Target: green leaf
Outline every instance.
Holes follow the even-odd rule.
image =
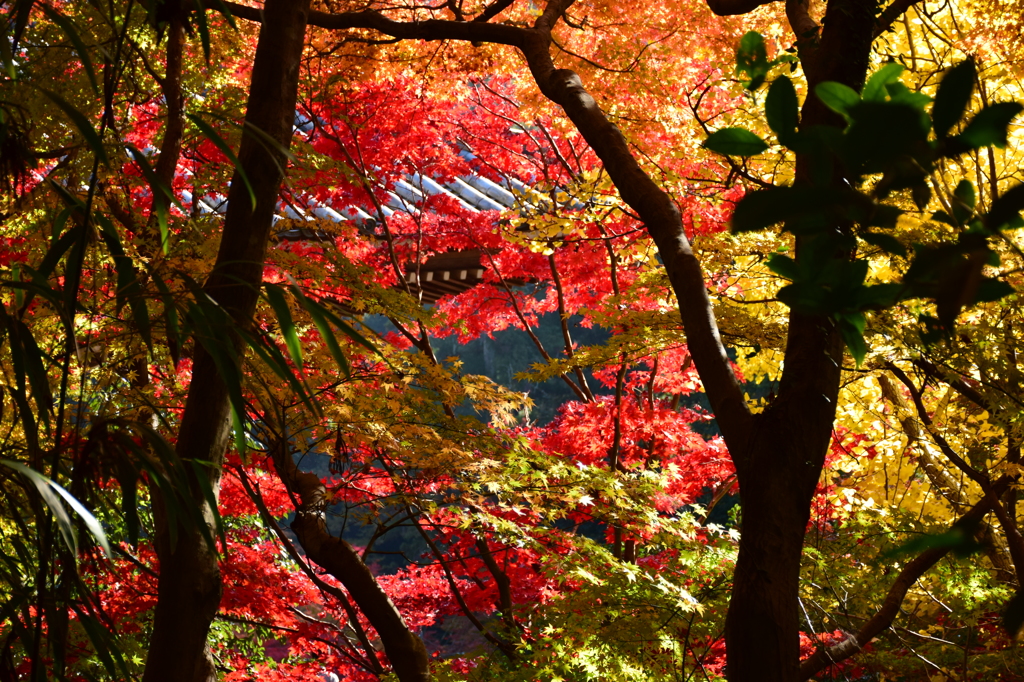
[[[1015,289],[1008,283],[1002,280],[992,278],[984,277],[979,283],[975,292],[972,303],[992,302],[1000,300],[1009,295],[1016,293]]]
[[[294,283],[291,287],[293,293],[310,315],[321,337],[325,342],[332,357],[347,377],[351,374],[349,364],[340,347],[327,320],[323,306],[304,295]]]
[[[211,52],[210,36],[206,13],[206,9],[202,0],[193,0],[196,10],[192,15],[195,19],[195,23],[200,36],[201,42],[206,63],[209,64]]]
[[[931,220],[945,224],[949,226],[956,227],[957,225],[956,221],[944,211],[939,210],[932,213],[930,217]]]
[[[795,133],[799,122],[799,108],[797,94],[790,79],[785,76],[779,76],[770,86],[765,102],[765,113],[769,127],[775,132],[781,142],[785,143],[785,140]]]
[[[731,221],[731,230],[736,233],[760,230],[781,223],[786,223],[787,230],[802,233],[813,233],[821,229],[827,229],[829,216],[849,211],[856,196],[833,188],[807,187],[771,187],[747,194],[738,202]]]
[[[274,373],[287,382],[303,404],[307,405],[311,413],[319,416],[321,412],[319,406],[312,398],[312,394],[305,382],[296,375],[288,365],[288,362],[275,343],[268,339],[265,334],[255,335],[243,330],[237,331],[245,342]]]
[[[194,459],[189,459],[195,475],[195,480],[199,483],[203,496],[211,513],[215,531],[225,549],[227,545],[223,520],[219,513],[217,496],[213,489],[210,479],[210,469],[214,468],[213,464]],[[215,543],[210,542],[211,547],[215,549]],[[203,527],[207,525],[202,522]],[[213,540],[209,537],[208,541]]]
[[[931,201],[932,194],[932,190],[930,185],[925,179],[911,186],[912,196],[915,204],[919,210],[925,210]]]
[[[741,38],[736,55],[737,66],[736,75],[746,74],[748,80],[744,83],[744,87],[749,90],[756,90],[764,81],[770,68],[767,58],[767,52],[763,37],[755,31],[750,31]]]
[[[166,284],[159,275],[155,275],[151,278],[159,292],[164,308],[165,331],[167,338],[168,350],[176,369],[180,361],[180,351],[182,344],[181,330],[179,326],[177,305],[175,300]]]
[[[976,71],[973,59],[969,58],[951,69],[945,75],[939,85],[932,110],[932,118],[933,126],[936,136],[940,138],[945,137],[949,132],[963,116],[970,102],[976,78]]]
[[[76,499],[62,487],[42,474],[20,463],[0,458],[0,463],[24,475],[35,487],[57,520],[59,529],[67,544],[74,554],[78,554],[77,534],[69,516],[61,501],[61,497],[81,517],[86,527],[109,558],[113,555],[104,530],[98,520]]]
[[[779,254],[773,254],[767,264],[768,268],[776,274],[792,281],[799,280],[800,269],[796,261],[789,257]]]
[[[882,67],[869,77],[862,91],[861,99],[864,101],[884,101],[888,92],[886,86],[897,81],[905,68],[902,64],[891,62]]]
[[[849,110],[861,102],[860,97],[856,92],[847,86],[840,83],[828,81],[818,84],[815,89],[815,93],[822,102],[831,109],[849,119]]]
[[[120,649],[109,630],[93,616],[85,611],[76,603],[72,600],[71,605],[77,616],[77,620],[81,624],[94,648],[96,655],[103,664],[112,679],[131,679],[131,675]]]
[[[963,179],[958,184],[954,190],[951,204],[954,219],[960,224],[964,224],[973,215],[976,203],[976,195],[974,186],[968,179]]]
[[[959,557],[965,557],[981,549],[982,545],[975,540],[973,532],[977,528],[977,524],[967,525],[957,523],[947,531],[938,535],[923,534],[885,553],[884,556],[892,557],[904,555],[918,555],[929,550],[939,550],[952,551]]]
[[[118,314],[127,299],[137,330],[148,348],[152,349],[151,323],[146,302],[139,281],[139,274],[130,257],[126,255],[115,227],[107,217],[96,213],[95,217],[101,228],[100,232],[113,258],[117,275],[116,310]]]
[[[292,316],[283,291],[278,285],[270,283],[264,283],[266,298],[275,312],[281,332],[293,362],[301,371],[302,365],[302,355],[301,344],[298,338]]]
[[[998,148],[1006,148],[1009,123],[1024,109],[1024,105],[1017,102],[1001,102],[987,106],[975,116],[960,135],[953,139],[971,149],[987,146],[994,146]]]
[[[862,313],[836,315],[840,334],[855,361],[858,369],[864,360],[868,351],[868,347],[864,339],[865,318]]]
[[[1001,194],[992,204],[991,208],[985,218],[985,224],[991,230],[1005,229],[1005,227],[1020,227],[1020,213],[1024,208],[1024,184],[1018,184]]]
[[[239,175],[249,194],[252,207],[255,207],[257,200],[254,190],[244,170],[228,144],[209,124],[197,115],[191,114],[186,114],[187,118],[195,124],[199,129],[229,160]]]
[[[46,370],[43,361],[43,355],[27,325],[19,319],[11,317],[11,346],[16,372],[20,370],[27,376],[38,410],[38,414],[44,422],[48,422],[48,416],[53,408],[53,399]]]
[[[109,161],[100,136],[84,114],[75,108],[59,95],[42,87],[41,91],[62,110],[75,125],[102,164],[108,165]]]
[[[213,0],[213,6],[209,9],[214,9],[222,14],[231,28],[237,31],[237,25],[234,19],[234,16],[230,9],[223,0]],[[205,8],[200,0],[195,0],[198,7],[202,12]]]
[[[760,138],[746,129],[735,127],[731,127],[718,130],[710,135],[705,141],[703,146],[712,151],[726,155],[746,157],[754,156],[765,151],[769,146]]]

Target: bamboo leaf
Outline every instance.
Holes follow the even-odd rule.
[[[61,501],[62,497],[82,519],[90,532],[109,557],[112,553],[105,533],[99,521],[76,499],[62,487],[42,474],[20,463],[5,459],[0,459],[0,463],[24,475],[35,487],[57,520],[60,531],[70,549],[77,555],[78,551],[77,534],[70,517]]]
[[[193,114],[186,114],[187,118],[195,124],[199,129],[230,161],[247,189],[249,194],[252,206],[255,207],[257,199],[255,192],[245,172],[231,148],[223,138],[205,121],[197,115]]]
[[[276,315],[281,332],[293,362],[301,371],[303,362],[301,346],[293,319],[282,288],[275,284],[269,283],[264,283],[264,288],[266,292],[266,297]]]
[[[158,224],[160,232],[162,250],[165,255],[168,253],[169,241],[168,211],[168,204],[176,205],[180,210],[185,211],[171,190],[159,179],[143,153],[134,146],[129,144],[127,148],[141,170],[150,187],[154,197],[153,204],[158,216]]]

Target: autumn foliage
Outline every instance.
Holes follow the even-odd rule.
[[[1024,619],[1019,593],[1024,543],[1017,526],[1020,432],[1020,134],[1021,64],[1013,26],[982,21],[994,3],[907,6],[869,45],[865,70],[884,73],[861,90],[818,78],[813,45],[775,5],[658,2],[641,12],[620,4],[449,3],[436,8],[314,3],[297,68],[297,98],[284,109],[292,137],[281,141],[243,121],[258,107],[253,53],[274,29],[253,6],[218,2],[6,3],[1,108],[0,287],[0,680],[162,679],[150,652],[175,555],[208,562],[210,614],[196,649],[196,680],[310,680],[331,672],[343,680],[629,680],[747,679],[735,648],[743,635],[741,533],[754,550],[759,500],[809,500],[796,518],[795,601],[777,648],[802,679],[1024,679],[1015,637]],[[234,212],[270,203],[274,214],[255,284],[223,274]],[[883,168],[852,143],[874,104],[925,121],[905,154]],[[206,371],[224,406],[209,455],[185,450],[178,438],[197,415],[196,378]],[[669,251],[653,204],[610,161],[622,149],[677,215],[676,252]],[[560,7],[550,49],[563,75],[542,73],[525,32]],[[755,473],[775,445],[780,471],[816,429],[828,435],[788,480]],[[588,110],[573,110],[574,77],[616,136],[604,148]],[[834,397],[790,390],[835,374]],[[258,300],[251,316],[225,292],[233,286]],[[823,349],[806,374],[793,347]],[[779,416],[824,413],[804,430]],[[963,99],[958,115],[942,128],[949,97]],[[277,197],[252,189],[277,172]],[[686,290],[689,257],[704,279]],[[863,152],[858,172],[836,169]]]

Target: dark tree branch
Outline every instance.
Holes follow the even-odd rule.
[[[811,17],[809,13],[809,0],[786,0],[786,16],[796,40],[797,46],[802,60],[811,57],[810,53],[816,45],[820,27]]]
[[[889,370],[905,385],[912,396],[919,418],[945,455],[972,480],[978,483],[984,490],[990,482],[986,475],[978,471],[959,456],[944,438],[932,428],[932,421],[923,402],[921,393],[902,369],[892,363],[887,363]]]
[[[268,525],[292,559],[317,588],[333,597],[341,604],[358,639],[366,655],[364,660],[358,661],[361,666],[381,677],[385,672],[379,661],[366,633],[359,620],[357,612],[344,592],[340,589],[326,582],[312,570],[309,564],[299,553],[269,512],[261,493],[254,489],[243,467],[239,466],[234,468],[245,490],[256,506],[265,524]]]
[[[889,29],[895,21],[901,17],[909,8],[923,0],[894,0],[877,18],[873,37],[877,38]]]
[[[514,0],[498,0],[486,8],[477,16],[472,21],[482,23],[488,21],[499,14],[513,4]]]
[[[891,626],[909,589],[931,568],[950,551],[950,547],[937,547],[925,551],[906,564],[892,585],[881,607],[871,619],[855,634],[835,645],[821,648],[801,663],[799,680],[808,680],[824,670],[858,653],[873,639]],[[983,498],[954,524],[954,528],[971,528],[978,525],[998,501],[998,496],[1009,487],[1013,479],[1005,476],[994,483]]]
[[[763,5],[770,4],[776,0],[706,0],[706,4],[713,13],[719,16],[733,16],[746,14],[754,10]]]
[[[274,446],[273,459],[278,474],[290,494],[299,501],[295,518],[291,526],[308,557],[340,581],[380,636],[386,654],[400,682],[426,682],[429,678],[429,657],[421,640],[406,624],[399,611],[355,550],[344,539],[334,536],[327,530],[324,510],[329,494],[321,479],[314,474],[300,471],[293,461],[286,443],[280,442]]]

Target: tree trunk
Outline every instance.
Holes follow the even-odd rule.
[[[747,434],[733,433],[725,423],[722,429],[737,469],[741,503],[741,540],[726,625],[727,675],[731,682],[795,682],[799,677],[799,585],[803,540],[810,514],[811,500],[824,465],[835,416],[844,346],[832,320],[791,310],[783,372],[778,396]],[[810,30],[797,31],[799,52],[810,92],[822,81],[837,81],[859,90],[866,75],[874,29],[874,4],[858,0],[829,0],[820,37]],[[818,125],[842,125],[842,120],[812,94],[806,98],[801,114],[801,130]],[[810,184],[809,158],[797,155],[796,185]],[[793,1],[786,6],[795,30],[809,19]],[[806,250],[805,236],[797,240],[797,260]],[[835,184],[845,182],[837,168]]]
[[[177,542],[172,545],[165,515],[160,511],[156,543],[160,572],[153,631],[143,682],[211,682],[218,678],[206,649],[206,638],[220,602],[221,586],[217,556],[197,528],[179,528]],[[270,151],[263,142],[251,134],[243,136],[238,159],[258,199],[253,207],[245,184],[236,171],[229,193],[229,206],[217,261],[204,290],[241,325],[251,324],[259,292],[267,243],[286,159],[279,150]],[[290,145],[297,94],[299,66],[304,40],[308,1],[267,0],[255,57],[245,126],[261,130],[285,149]],[[194,357],[193,375],[176,446],[181,459],[196,459],[214,463],[207,473],[214,490],[219,489],[220,469],[230,434],[228,390],[210,355],[197,342]],[[203,508],[206,524],[212,528],[212,515],[192,474],[192,502]],[[242,349],[238,338],[222,341],[233,344],[240,355]]]
[[[831,321],[793,313],[790,318],[786,357],[795,359],[784,370],[778,397],[764,413],[756,416],[745,446],[730,445],[739,480],[741,511],[740,546],[726,626],[727,670],[729,680],[794,681],[799,673],[799,578],[803,541],[810,514],[811,500],[820,475],[831,436],[840,376],[843,345]]]

